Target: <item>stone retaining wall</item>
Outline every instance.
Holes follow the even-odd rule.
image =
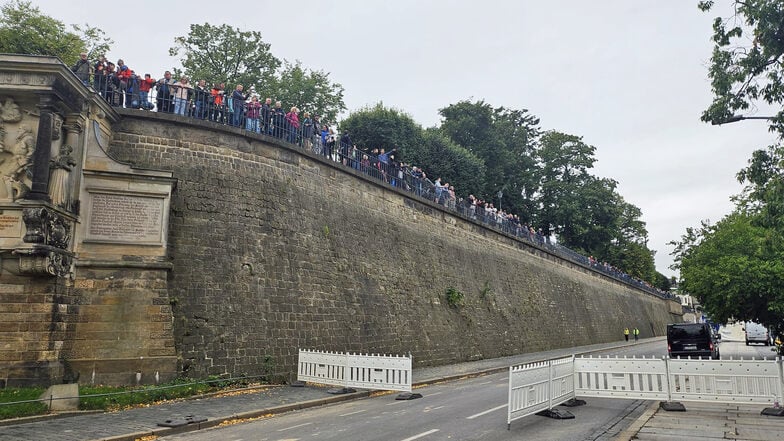
[[[178,183],[172,196],[168,250],[172,265],[168,278],[168,298],[173,318],[173,338],[180,371],[189,375],[258,374],[294,375],[298,348],[379,353],[412,353],[415,366],[433,365],[618,340],[624,327],[640,327],[642,337],[664,334],[666,324],[677,319],[665,301],[443,210],[438,206],[396,190],[328,160],[243,130],[185,121],[174,116],[123,110],[108,153],[114,158],[144,168],[172,171]],[[451,289],[462,301],[450,305],[447,292]]]

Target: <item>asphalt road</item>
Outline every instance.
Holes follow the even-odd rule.
[[[569,420],[556,420],[538,416],[527,417],[512,423],[511,429],[507,430],[507,417],[508,373],[501,373],[428,386],[415,390],[424,395],[423,399],[407,401],[394,401],[395,395],[387,395],[283,414],[268,418],[207,430],[162,438],[160,440],[203,440],[246,441],[255,440],[284,441],[305,440],[346,441],[399,440],[403,441],[426,440],[604,440],[624,429],[646,406],[646,402],[611,399],[591,399],[587,405],[568,409],[576,418]],[[610,351],[603,351],[600,355],[637,356],[662,356],[666,354],[666,343],[662,341],[634,344]]]

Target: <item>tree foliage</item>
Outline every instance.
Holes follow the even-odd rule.
[[[617,182],[611,179],[596,177],[590,173],[595,161],[595,147],[585,143],[581,137],[549,130],[540,137],[535,155],[539,167],[537,171],[537,191],[533,198],[535,203],[534,224],[548,234],[555,233],[562,244],[620,268],[629,274],[645,280],[654,281],[655,269],[652,251],[647,248],[647,231],[639,208],[625,201],[616,190]]]
[[[720,122],[736,114],[754,107],[759,101],[779,107],[784,101],[784,3],[780,0],[733,0],[734,14],[729,18],[716,17],[713,24],[713,39],[714,45],[709,72],[714,98],[711,104],[702,115],[703,121]],[[770,128],[784,137],[784,110],[779,110]],[[710,11],[714,5],[714,1],[700,1],[697,6],[704,11]]]
[[[343,98],[344,90],[342,85],[332,82],[328,73],[321,70],[304,69],[299,61],[292,63],[285,61],[283,67],[273,79],[270,85],[264,88],[264,93],[283,102],[284,108],[294,106],[320,116],[320,120],[324,122],[334,122],[338,114],[346,109]]]
[[[653,253],[647,246],[647,231],[639,208],[625,201],[617,191],[617,181],[591,175],[595,159],[595,147],[586,144],[581,137],[554,131],[542,133],[538,126],[538,119],[526,111],[495,107],[483,101],[461,101],[441,109],[442,122],[440,126],[423,130],[410,116],[399,110],[385,107],[381,104],[352,113],[341,125],[341,129],[349,130],[354,143],[363,148],[399,149],[397,159],[422,166],[430,178],[439,178],[454,185],[459,196],[475,195],[521,217],[522,221],[558,236],[559,242],[573,249],[611,264],[638,278],[653,282],[656,278]],[[503,192],[502,200],[498,198],[498,191]]]
[[[442,118],[440,130],[454,142],[475,155],[483,161],[486,166],[484,184],[480,187],[466,190],[483,199],[489,200],[509,211],[519,214],[524,221],[529,221],[534,210],[532,197],[536,189],[536,164],[533,153],[540,130],[538,126],[540,120],[524,109],[520,110],[492,106],[482,100],[474,102],[464,100],[438,110]]]
[[[331,80],[327,72],[305,68],[297,61],[292,63],[280,60],[272,54],[270,44],[265,42],[259,31],[247,31],[224,24],[220,25],[205,24],[191,24],[188,35],[175,38],[175,46],[169,49],[170,56],[182,56],[183,73],[195,80],[205,79],[208,84],[226,83],[230,90],[241,83],[247,91],[253,88],[264,98],[269,97],[283,102],[286,109],[295,106],[304,111],[321,116],[323,121],[334,122],[338,114],[346,109],[343,98],[344,90],[343,86]]]
[[[113,41],[106,37],[104,32],[98,28],[87,25],[81,26],[72,26],[73,31],[69,31],[64,23],[43,13],[29,1],[17,0],[4,4],[0,9],[0,53],[9,53],[54,56],[58,57],[67,65],[73,65],[79,58],[79,54],[84,51],[91,55],[107,52]]]
[[[426,173],[434,179],[440,175],[443,181],[455,186],[456,193],[462,197],[468,197],[471,188],[481,188],[486,175],[484,162],[471,152],[453,142],[439,130],[434,128],[429,128],[424,131],[422,143],[414,149],[408,149],[407,161],[413,161],[417,164],[426,164]]]
[[[225,24],[219,25],[205,24],[191,24],[188,36],[175,37],[175,46],[168,49],[171,56],[183,55],[181,61],[186,75],[196,80],[204,79],[210,84],[225,82],[230,85],[242,84],[247,89],[253,86],[260,90],[272,84],[277,70],[282,62],[270,52],[270,44],[265,42],[258,31],[245,31]]]
[[[427,174],[431,177],[442,176],[451,184],[455,185],[458,194],[466,196],[472,188],[481,188],[485,174],[483,161],[467,150],[456,144],[436,128],[424,130],[407,114],[397,109],[385,107],[381,102],[372,107],[368,107],[352,113],[341,122],[341,130],[348,130],[354,143],[363,150],[377,149],[396,150],[396,160],[424,167]]]
[[[756,321],[780,332],[784,329],[784,149],[778,145],[755,151],[747,166],[738,173],[737,178],[745,186],[743,192],[734,198],[737,210],[713,225],[705,220],[699,228],[688,228],[679,241],[674,241],[675,269],[680,269],[680,289],[696,296],[710,315],[720,321],[731,319]],[[713,27],[714,49],[709,72],[714,96],[713,104],[702,114],[702,120],[718,122],[761,102],[780,107],[784,99],[784,3],[777,0],[733,0],[734,16],[728,19],[716,18]],[[784,137],[784,112],[779,111],[770,128]],[[698,6],[704,11],[712,10],[714,1],[701,1]]]
[[[780,235],[758,224],[755,215],[739,211],[727,216],[713,226],[704,221],[700,228],[689,228],[680,241],[676,242],[676,265],[680,270],[681,278],[680,289],[696,296],[707,312],[716,320],[720,322],[732,319],[751,320],[781,331],[784,317],[784,253],[781,246]]]
[[[411,116],[401,110],[384,106],[382,102],[370,107],[365,107],[353,112],[340,123],[340,130],[349,131],[353,143],[365,150],[382,148],[390,152],[393,148],[398,150],[397,159],[409,158],[409,153],[420,147],[423,141],[423,132],[421,126],[415,122]]]

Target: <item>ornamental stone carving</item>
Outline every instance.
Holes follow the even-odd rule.
[[[56,212],[44,207],[37,207],[23,209],[23,218],[26,228],[26,233],[23,240],[27,243],[32,243],[46,245],[63,250],[67,250],[69,246],[71,237],[71,226],[69,221]]]

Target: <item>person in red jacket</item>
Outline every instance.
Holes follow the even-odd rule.
[[[149,93],[156,81],[152,79],[150,74],[148,73],[139,81],[140,107],[145,110],[151,110],[153,106],[149,99]]]
[[[120,98],[119,106],[123,107],[124,98],[128,98],[125,101],[128,106],[130,107],[132,99],[130,95],[129,88],[129,84],[132,72],[128,66],[124,64],[124,60],[119,59],[117,63],[117,71],[116,76],[119,83],[119,100]]]
[[[224,90],[225,86],[224,83],[215,83],[212,88],[210,92],[212,99],[212,105],[211,120],[216,122],[223,123],[227,122],[223,119],[226,117],[225,112],[224,105],[224,96],[225,92]]]

